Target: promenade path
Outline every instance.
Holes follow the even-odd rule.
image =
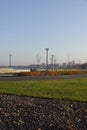
[[[52,76],[14,76],[10,74],[4,74],[0,76],[0,82],[4,82],[15,81],[24,81],[28,80],[26,81],[35,80],[52,80],[65,79],[69,79],[82,78],[87,78],[87,74],[83,74],[73,75],[66,75]]]

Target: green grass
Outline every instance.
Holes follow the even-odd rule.
[[[63,80],[65,79],[55,80],[48,80],[42,81],[44,80],[36,81],[31,81],[15,82],[0,82],[0,93],[9,94],[21,95],[26,96],[40,97],[51,98],[63,99],[67,100],[82,101],[87,101],[87,80],[86,78],[84,79],[67,79]]]

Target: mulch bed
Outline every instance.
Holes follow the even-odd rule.
[[[9,95],[0,94],[0,130],[87,130],[87,102],[80,102],[68,101],[53,99],[37,98],[21,96]]]

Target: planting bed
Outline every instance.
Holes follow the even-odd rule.
[[[0,94],[0,130],[87,130],[87,102],[80,102],[68,101],[53,99],[46,99],[29,97],[10,95],[4,95]]]

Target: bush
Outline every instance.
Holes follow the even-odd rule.
[[[86,69],[85,71],[81,70],[61,70],[59,71],[38,71],[24,72],[15,73],[12,75],[17,76],[43,76],[47,75],[52,76],[65,75],[69,75],[82,74],[87,74],[87,73]]]

